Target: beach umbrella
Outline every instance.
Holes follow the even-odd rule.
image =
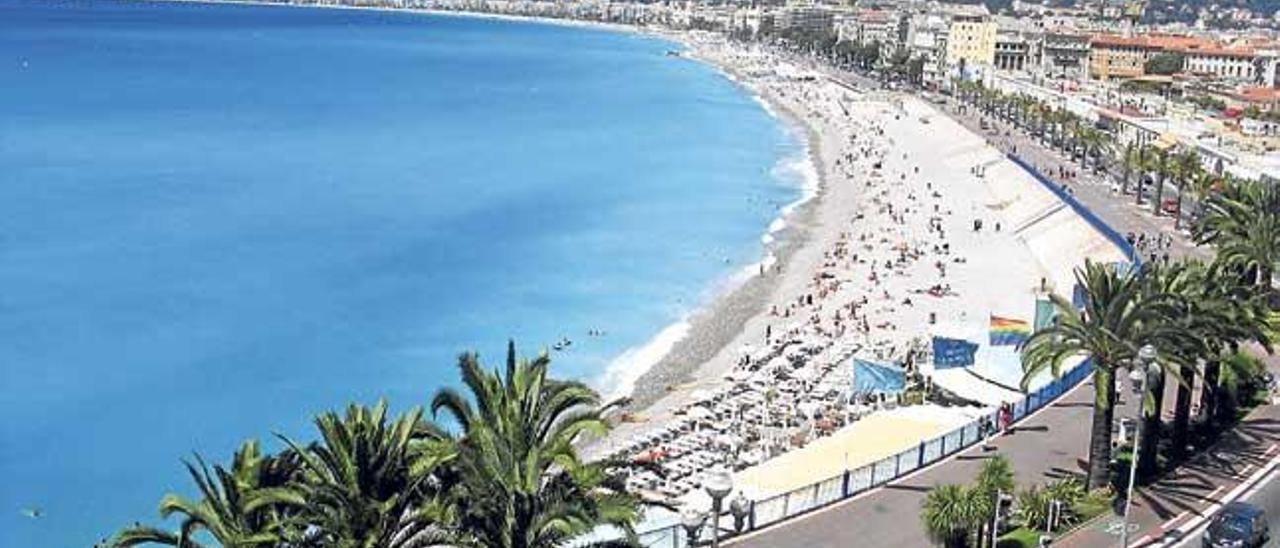
[[[797,407],[801,413],[803,415],[807,417],[812,418],[817,415],[821,407],[820,403],[809,401],[805,401],[798,404]]]
[[[693,392],[690,396],[690,400],[694,402],[699,403],[707,401],[713,398],[713,394],[705,389],[698,389]]]
[[[714,417],[714,413],[706,407],[697,406],[690,409],[688,416],[692,419],[700,421],[709,419]]]

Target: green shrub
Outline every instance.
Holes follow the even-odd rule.
[[[997,541],[997,548],[1035,548],[1039,546],[1039,541],[1040,533],[1038,531],[1026,528],[1018,528],[1000,537]]]
[[[1063,479],[1042,487],[1034,486],[1019,493],[1017,500],[1017,523],[1023,527],[1038,531],[1045,530],[1049,516],[1049,502],[1056,500],[1061,502],[1060,513],[1057,524],[1058,528],[1071,526],[1078,522],[1080,517],[1078,506],[1088,495],[1082,483],[1074,479]]]
[[[1052,499],[1049,495],[1048,491],[1036,485],[1022,491],[1017,495],[1015,515],[1017,524],[1023,527],[1034,530],[1044,530],[1048,519],[1048,505]]]

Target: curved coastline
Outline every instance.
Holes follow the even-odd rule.
[[[626,25],[577,20],[456,10],[337,5],[302,2],[278,2],[267,0],[152,0],[159,2],[198,4],[234,4],[277,7],[375,11],[541,24],[634,34],[669,42],[683,51],[683,57],[698,63],[727,79],[749,96],[802,147],[800,155],[786,155],[777,159],[774,170],[801,155],[810,171],[800,188],[802,196],[779,208],[778,213],[762,231],[760,238],[764,248],[759,260],[743,267],[739,272],[712,281],[704,298],[643,343],[630,347],[609,361],[591,382],[601,392],[614,398],[629,398],[623,410],[628,413],[643,412],[680,386],[708,378],[715,371],[702,371],[704,363],[727,348],[742,331],[748,320],[763,313],[768,299],[781,284],[791,258],[810,240],[809,229],[826,192],[827,185],[820,166],[819,137],[813,127],[782,105],[744,84],[744,80],[732,68],[696,53],[696,46],[683,35]]]
[[[811,228],[816,221],[818,211],[827,194],[828,184],[819,166],[821,150],[819,137],[814,129],[785,107],[747,87],[731,72],[709,60],[695,56],[690,57],[716,70],[748,93],[802,145],[802,154],[809,170],[800,198],[779,208],[779,213],[766,228],[761,238],[764,248],[761,259],[743,268],[744,276],[734,276],[717,286],[706,302],[693,309],[675,324],[687,326],[683,337],[673,342],[668,350],[651,364],[640,364],[645,369],[630,386],[600,388],[616,390],[616,396],[630,395],[626,410],[632,413],[643,412],[683,385],[708,380],[721,371],[704,371],[704,364],[723,351],[741,334],[749,319],[765,313],[768,300],[782,284],[796,253],[812,240]],[[778,167],[794,158],[785,156],[778,160]],[[664,329],[654,340],[658,340],[668,330]]]

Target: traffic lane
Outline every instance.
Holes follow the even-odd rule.
[[[1243,501],[1255,505],[1264,510],[1273,538],[1264,545],[1268,547],[1278,546],[1277,533],[1280,529],[1280,483],[1276,480],[1280,473],[1280,469],[1272,469],[1269,473],[1258,481],[1256,485],[1248,490],[1236,500]],[[1202,546],[1205,532],[1208,524],[1217,514],[1216,511],[1210,518],[1198,524],[1187,538],[1172,545],[1177,548],[1198,548]]]
[[[1278,471],[1273,469],[1263,481],[1259,489],[1245,498],[1246,501],[1261,508],[1265,511],[1273,538],[1267,546],[1276,546],[1277,542],[1274,538],[1280,530],[1280,482],[1275,481],[1277,477]]]

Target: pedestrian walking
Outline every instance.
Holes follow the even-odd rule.
[[[1010,429],[1012,418],[1012,412],[1011,405],[1006,402],[1002,402],[999,408],[998,414],[999,428],[1002,435],[1008,435]]]

